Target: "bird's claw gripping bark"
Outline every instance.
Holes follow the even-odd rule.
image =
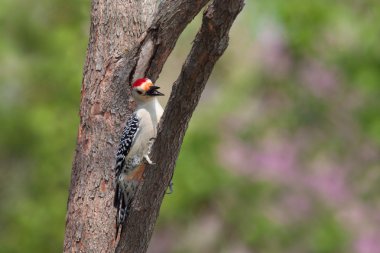
[[[152,162],[148,155],[146,155],[144,156],[145,160],[149,163],[148,164],[152,165],[156,164]]]
[[[171,180],[168,187],[169,188],[169,192],[167,191],[166,190],[166,194],[172,194],[173,192],[173,181]]]

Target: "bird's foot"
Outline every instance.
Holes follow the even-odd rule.
[[[171,180],[168,187],[169,189],[169,191],[166,191],[166,194],[172,194],[173,192],[173,181]]]
[[[145,160],[149,163],[148,164],[152,165],[156,164],[152,162],[148,155],[144,155]]]

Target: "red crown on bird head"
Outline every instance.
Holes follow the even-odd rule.
[[[140,86],[145,83],[151,80],[147,79],[149,78],[141,78],[139,79],[138,79],[133,83],[132,88]]]

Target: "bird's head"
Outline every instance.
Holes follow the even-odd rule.
[[[132,95],[135,99],[137,102],[142,101],[147,101],[157,96],[161,96],[165,95],[158,91],[159,87],[154,85],[150,79],[146,78],[140,78],[135,81],[132,86]]]

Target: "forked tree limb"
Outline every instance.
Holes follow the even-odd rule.
[[[151,157],[156,164],[147,166],[144,181],[140,186],[133,203],[132,208],[125,225],[116,252],[137,253],[142,253],[146,252],[166,189],[173,174],[174,168],[189,121],[199,101],[202,92],[216,62],[228,46],[228,34],[232,24],[244,5],[244,0],[214,0],[204,13],[201,27],[194,41],[192,49],[185,62],[179,77],[175,82],[159,128],[157,138],[153,147]]]
[[[134,75],[135,79],[147,75],[151,80],[156,81],[168,57],[172,51],[180,35],[189,23],[210,0],[198,0],[178,1],[166,0],[160,4],[159,9],[151,27],[150,27],[141,47],[142,49],[148,45],[152,44],[151,54],[149,58],[145,63],[147,64],[146,68],[139,68],[138,64],[135,70],[140,72]]]
[[[121,239],[118,243],[114,240],[115,232],[115,210],[112,205],[113,197],[114,158],[120,136],[125,122],[133,107],[130,98],[129,84],[133,79],[144,76],[156,80],[182,31],[208,1],[204,0],[141,0],[137,1],[117,0],[92,0],[90,37],[84,69],[81,95],[80,120],[75,158],[74,157],[69,195],[64,246],[64,252],[113,252],[117,246],[117,252],[146,252],[165,189],[171,177],[187,125],[214,64],[227,46],[227,33],[235,17],[242,7],[244,0],[215,0],[204,15],[202,27],[196,38],[193,48],[173,89],[152,155],[158,165],[147,168],[146,178],[134,205]]]

